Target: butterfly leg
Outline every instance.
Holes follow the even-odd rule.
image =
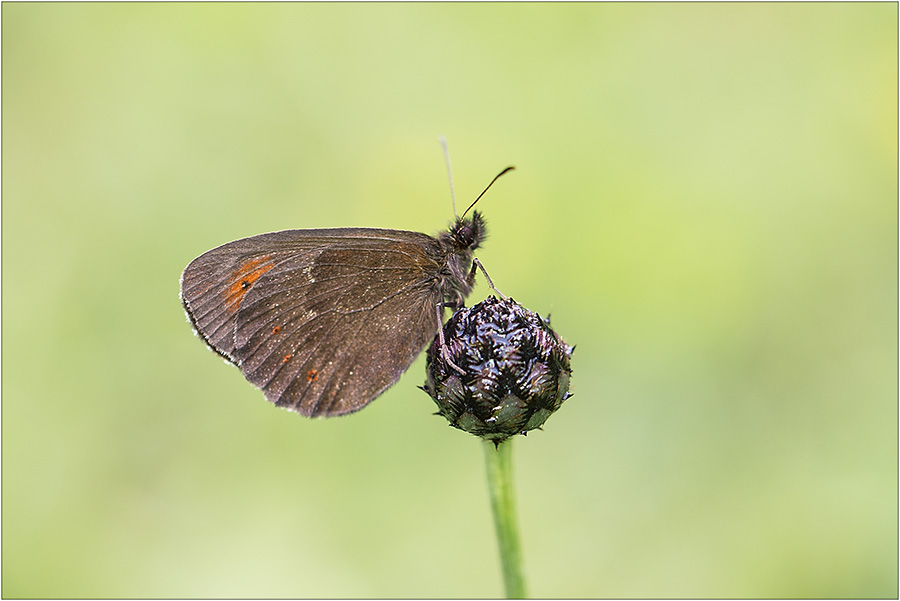
[[[482,273],[486,279],[489,287],[501,297],[501,299],[506,300],[507,296],[497,289],[494,284],[483,265],[477,258],[473,258],[473,263],[471,272],[470,276],[474,276],[476,269],[480,269]]]
[[[459,373],[464,375],[465,371],[458,366],[451,360],[449,350],[445,342],[442,321],[442,314],[444,303],[439,303],[436,307],[439,327],[438,328],[438,334],[440,346],[440,350],[442,357],[446,363]]]

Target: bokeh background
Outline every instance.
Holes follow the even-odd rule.
[[[898,596],[897,4],[12,4],[2,7],[2,351],[2,596],[8,597],[495,597],[503,593],[478,440],[446,426],[423,391],[424,359],[361,414],[317,422],[277,409],[191,334],[178,299],[179,272],[197,255],[228,240],[278,229],[356,225],[440,232],[453,216],[438,135],[448,137],[460,204],[470,200],[508,163],[518,166],[481,201],[492,235],[479,255],[500,289],[544,315],[575,348],[573,398],[538,432],[515,441],[515,473],[530,594],[541,597],[889,597]],[[489,293],[482,281],[470,302]]]

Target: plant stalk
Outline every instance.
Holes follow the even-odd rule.
[[[526,590],[522,563],[522,555],[517,518],[515,510],[515,494],[512,478],[512,437],[495,446],[494,441],[484,440],[484,451],[490,497],[504,580],[506,597],[512,599],[526,598]]]

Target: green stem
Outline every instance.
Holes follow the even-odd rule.
[[[512,479],[512,439],[510,438],[495,447],[494,442],[484,439],[484,450],[491,503],[499,549],[507,598],[526,598],[526,593],[522,565],[522,556],[518,525],[515,510],[515,497]]]

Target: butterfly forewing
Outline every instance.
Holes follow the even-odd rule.
[[[211,348],[233,363],[235,317],[243,297],[260,277],[277,263],[298,253],[313,249],[322,244],[321,237],[306,235],[304,230],[287,230],[237,240],[208,251],[191,262],[182,274],[181,283],[181,294],[184,307],[194,327]],[[312,230],[313,234],[329,230]]]

